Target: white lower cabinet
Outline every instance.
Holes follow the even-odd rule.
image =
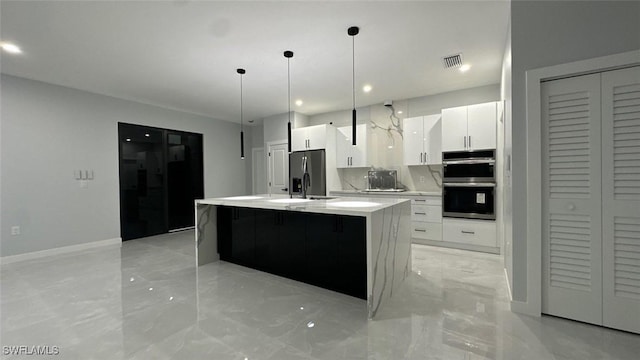
[[[440,223],[428,222],[412,221],[412,238],[417,239],[438,241],[442,241],[442,224]]]
[[[441,196],[411,196],[412,205],[411,206],[411,226],[412,242],[418,243],[429,244],[429,241],[442,241],[442,203]]]
[[[444,218],[442,223],[443,231],[443,239],[447,242],[457,243],[466,245],[497,248],[497,234],[495,221],[466,219]]]

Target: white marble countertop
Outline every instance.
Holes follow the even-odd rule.
[[[263,195],[237,196],[196,200],[196,205],[212,205],[267,209],[296,211],[358,216],[366,216],[379,210],[384,209],[409,200],[398,198],[368,197],[359,196],[357,197],[340,197],[332,199],[311,200],[304,202],[296,202],[290,203],[277,201],[286,201],[290,197],[287,195],[275,195],[261,194]],[[293,197],[295,201],[300,198]]]
[[[369,192],[361,190],[331,190],[330,193],[331,194],[345,195],[358,194],[360,199],[364,195],[374,197],[391,197],[414,196],[442,196],[441,191],[414,191],[392,192]]]

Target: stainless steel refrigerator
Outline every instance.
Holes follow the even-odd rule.
[[[307,169],[310,181],[307,190],[307,195],[311,195],[326,196],[326,171],[325,150],[309,150],[305,151],[292,152],[289,156],[289,185],[293,195],[300,195],[302,192],[302,182],[304,171],[304,163],[306,158]]]

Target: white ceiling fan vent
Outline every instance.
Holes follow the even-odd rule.
[[[443,62],[444,66],[446,69],[455,68],[462,66],[462,53],[454,55],[448,56],[443,58]]]

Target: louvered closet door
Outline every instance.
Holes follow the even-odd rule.
[[[603,196],[603,298],[604,303],[603,321],[605,326],[640,333],[640,67],[602,73],[602,121],[603,169],[602,174]]]
[[[602,325],[602,268],[601,235],[601,187],[600,74],[591,75],[542,83],[543,146],[543,312],[549,314]]]

